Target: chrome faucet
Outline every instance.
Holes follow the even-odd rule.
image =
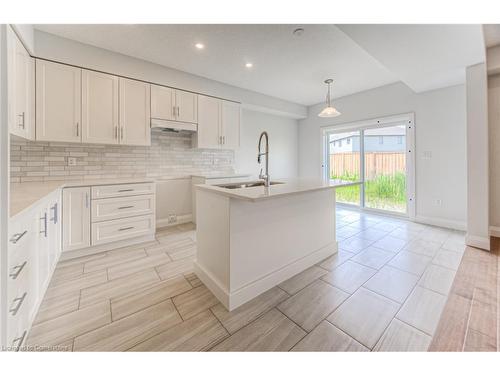
[[[269,166],[269,145],[268,134],[266,131],[262,132],[259,138],[258,147],[258,155],[257,160],[260,165],[261,161],[261,156],[266,155],[265,174],[262,174],[262,167],[259,175],[259,179],[263,179],[266,187],[270,186]],[[265,152],[261,152],[261,145],[262,139],[265,135],[266,143]]]

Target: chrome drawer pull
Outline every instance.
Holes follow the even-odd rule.
[[[24,232],[20,233],[18,233],[12,236],[10,240],[11,243],[15,244],[29,231],[25,230]]]
[[[132,226],[130,227],[120,228],[119,231],[123,231],[128,230],[135,228]]]
[[[127,192],[134,191],[134,189],[120,189],[122,190],[118,190],[118,192]]]
[[[134,206],[124,206],[122,207],[117,208],[119,209],[127,209],[134,208]]]
[[[26,336],[27,333],[26,329],[21,336],[12,340],[12,346],[15,347],[15,351],[19,351],[20,348]],[[14,343],[18,342],[18,344],[17,345]]]
[[[50,219],[55,225],[58,221],[58,203],[55,203],[51,208],[53,211],[53,217]]]
[[[12,271],[9,275],[14,281],[19,275],[22,271],[25,266],[26,266],[27,262],[28,261],[24,261],[21,265],[19,265],[12,267]]]
[[[15,316],[19,310],[23,303],[27,295],[27,292],[23,292],[25,293],[20,297],[13,299],[12,303],[17,303],[17,304],[14,308],[10,308],[9,311],[12,315],[13,316]]]
[[[40,234],[44,233],[44,237],[47,237],[47,212],[45,212],[43,216],[39,219],[42,220],[44,223],[44,229],[40,231]]]

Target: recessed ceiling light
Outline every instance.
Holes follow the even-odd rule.
[[[245,65],[246,68],[252,68],[253,67],[253,63],[249,62],[248,61]]]
[[[196,43],[195,46],[197,49],[204,49],[205,45],[204,47],[204,44],[200,43]]]

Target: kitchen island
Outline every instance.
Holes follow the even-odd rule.
[[[337,180],[288,180],[279,182],[273,181],[269,187],[262,186],[261,182],[240,183],[224,185],[197,185],[197,259],[194,266],[196,274],[230,312],[237,307],[331,255],[337,253],[337,245],[335,233],[335,188],[353,183]]]

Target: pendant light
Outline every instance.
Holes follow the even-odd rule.
[[[336,117],[342,114],[334,108],[331,104],[331,100],[330,85],[333,83],[333,79],[328,79],[324,81],[328,86],[328,90],[326,99],[326,103],[327,107],[326,107],[317,115],[320,117]]]

